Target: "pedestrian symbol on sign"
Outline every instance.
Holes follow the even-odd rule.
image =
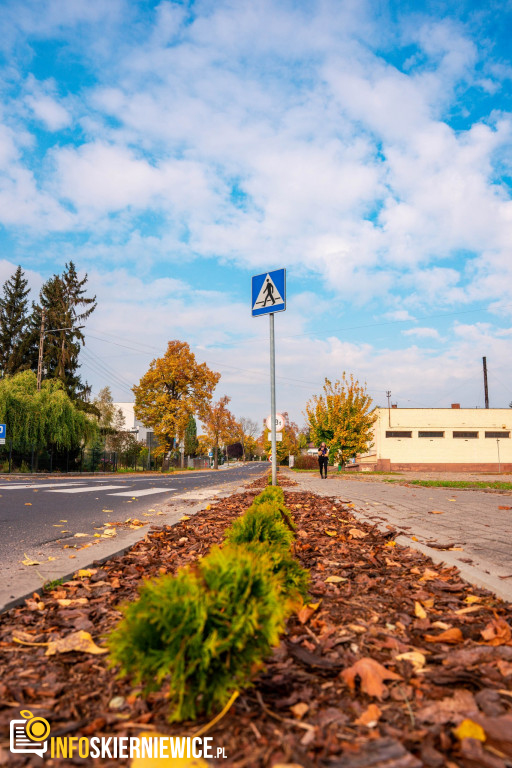
[[[265,273],[253,278],[252,295],[252,315],[266,314],[278,311],[283,311],[285,308],[285,269]]]

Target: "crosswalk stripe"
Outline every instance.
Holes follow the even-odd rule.
[[[18,484],[13,484],[1,485],[0,489],[4,490],[33,489],[39,489],[43,488],[49,490],[63,486],[72,486],[83,485],[83,481],[78,482],[72,482],[50,483],[34,484],[30,483]]]
[[[118,496],[127,496],[136,498],[140,496],[144,496],[158,493],[169,492],[176,490],[177,489],[168,487],[164,488],[150,488],[138,490],[134,490],[115,493],[110,493],[107,495]]]
[[[48,489],[50,492],[59,493],[72,493],[95,492],[104,491],[106,490],[123,488],[125,486],[119,485],[107,485],[101,486],[88,486],[84,487],[74,488]]]

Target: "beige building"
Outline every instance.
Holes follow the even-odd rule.
[[[368,453],[358,457],[359,466],[383,471],[398,470],[480,471],[493,472],[512,472],[512,408],[493,409],[463,408],[454,403],[451,408],[376,408],[377,420],[374,427],[374,444]]]

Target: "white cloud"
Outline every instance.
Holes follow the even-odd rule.
[[[43,122],[50,131],[57,131],[68,126],[71,121],[71,117],[67,110],[54,99],[46,95],[38,96],[27,96],[25,100],[27,104],[37,118]]]
[[[60,238],[43,243],[43,252],[87,266],[101,302],[93,324],[162,350],[169,335],[192,339],[227,366],[225,382],[248,409],[266,401],[267,341],[239,343],[239,336],[258,336],[239,297],[193,291],[191,261],[206,256],[226,271],[232,263],[244,270],[266,269],[269,264],[288,266],[292,280],[322,279],[327,295],[295,297],[279,326],[288,337],[280,359],[282,375],[283,406],[300,418],[300,403],[325,375],[336,377],[344,367],[369,380],[379,394],[389,387],[430,404],[452,386],[472,387],[474,345],[510,357],[509,340],[498,327],[456,326],[453,332],[416,327],[399,336],[400,351],[344,340],[299,338],[315,309],[356,311],[392,322],[493,302],[501,321],[510,314],[512,200],[502,174],[510,174],[511,117],[500,111],[500,90],[510,77],[510,68],[486,55],[479,35],[459,22],[418,13],[393,18],[373,3],[350,0],[305,4],[201,2],[191,9],[166,1],[151,9],[124,2],[32,0],[22,5],[6,2],[8,29],[3,43],[13,49],[5,80],[0,141],[0,221],[29,254],[39,252],[41,238],[55,230]],[[79,85],[73,86],[73,77],[39,81],[25,71],[40,41],[56,41],[60,67],[77,64]],[[131,381],[147,362],[111,358],[119,374]],[[434,360],[431,350],[409,344],[415,339],[434,339],[444,346]],[[476,119],[466,110],[478,88],[487,93]],[[172,261],[178,279],[151,279]],[[90,346],[109,365],[108,344]],[[34,117],[48,129],[42,138]]]
[[[418,327],[402,331],[402,334],[406,336],[415,336],[419,338],[430,338],[438,340],[440,336],[437,330],[432,328],[426,327]]]
[[[383,315],[383,319],[391,321],[415,321],[415,317],[410,314],[408,310],[401,309],[388,312]]]

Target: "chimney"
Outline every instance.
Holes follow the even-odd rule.
[[[451,406],[452,409],[460,409],[460,403],[452,403]]]

